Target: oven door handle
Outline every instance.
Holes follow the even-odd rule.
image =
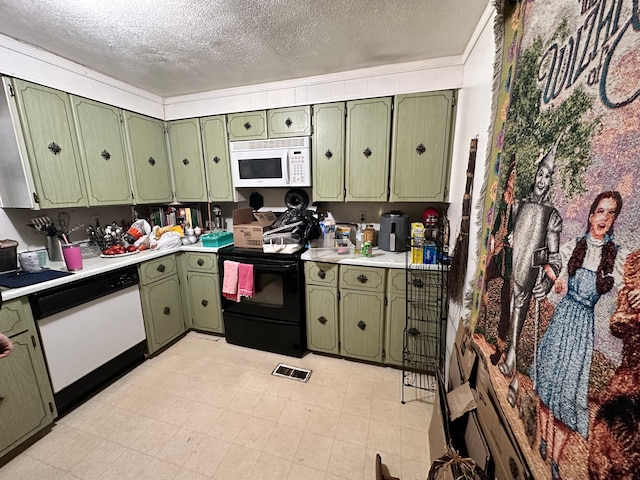
[[[287,271],[299,268],[298,267],[298,263],[291,263],[289,264],[270,265],[260,264],[254,264],[254,270],[279,271]]]

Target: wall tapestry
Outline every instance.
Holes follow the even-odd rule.
[[[472,295],[470,324],[476,346],[486,362],[503,411],[535,478],[594,479],[639,478],[640,466],[640,186],[640,0],[496,0],[496,67],[493,121],[485,178],[485,198],[480,213],[479,264]]]

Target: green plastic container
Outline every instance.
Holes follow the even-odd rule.
[[[220,231],[218,232],[213,232],[201,235],[200,239],[204,247],[210,247],[217,248],[229,245],[233,243],[233,233],[228,231]]]

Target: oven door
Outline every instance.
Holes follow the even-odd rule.
[[[254,258],[232,255],[219,255],[219,269],[221,276],[221,285],[224,278],[224,260],[230,260],[254,265],[254,298],[243,297],[239,303],[222,297],[223,312],[248,316],[265,318],[290,323],[298,323],[304,320],[302,313],[304,306],[303,300],[304,294],[300,269],[300,262],[296,260],[277,260]]]

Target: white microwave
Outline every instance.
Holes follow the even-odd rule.
[[[230,142],[230,154],[233,183],[235,188],[252,187],[306,187],[311,186],[311,168],[310,137],[294,137],[277,139]]]

